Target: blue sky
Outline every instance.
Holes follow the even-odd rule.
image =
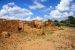
[[[53,19],[54,20],[55,19],[59,20],[63,20],[67,18],[67,17],[71,15],[75,16],[75,0],[0,0],[0,18],[11,19],[27,20],[33,20],[37,19],[38,20],[42,20]]]

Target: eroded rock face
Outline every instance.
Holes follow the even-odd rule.
[[[44,28],[52,30],[56,30],[57,28],[51,23],[46,22],[37,20],[29,21],[25,21],[13,20],[0,20],[0,32],[6,31],[9,32],[27,32],[31,33],[35,32],[43,32],[40,30]],[[37,30],[38,31],[36,31],[36,30]]]
[[[18,31],[17,27],[18,29],[18,24],[19,22],[15,20],[0,20],[0,29],[1,33],[3,31],[13,32],[17,32]]]

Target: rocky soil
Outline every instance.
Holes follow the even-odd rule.
[[[55,31],[49,30],[45,30],[45,34],[39,35],[38,36],[35,32],[35,34],[31,33],[19,32],[21,33],[9,33],[12,34],[8,37],[0,37],[0,50],[75,50],[75,28],[64,27],[62,28],[64,29]]]

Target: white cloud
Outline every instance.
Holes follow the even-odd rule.
[[[48,13],[50,13],[51,9],[52,11],[52,6],[48,7],[50,8],[45,8],[41,10]]]
[[[75,11],[75,5],[74,3],[71,7],[71,10],[74,11]]]
[[[4,5],[3,8],[3,9],[7,10],[8,9],[8,5]]]
[[[38,2],[34,2],[34,5],[29,6],[30,9],[40,9],[46,7],[44,5]]]
[[[61,17],[61,13],[57,10],[52,10],[54,11],[51,11],[50,15],[52,16],[50,17],[56,18],[60,18]]]
[[[57,10],[62,11],[66,11],[70,9],[69,6],[70,6],[70,2],[73,0],[61,0],[61,1],[56,7]]]
[[[62,19],[66,18],[71,15],[75,16],[74,15],[75,11],[75,5],[73,4],[72,6],[71,2],[74,0],[61,0],[61,1],[56,7],[54,11],[53,9],[50,13],[51,18],[59,19],[60,21],[60,17]]]
[[[16,5],[14,4],[16,3],[12,2],[7,4],[10,6]]]
[[[31,18],[30,16],[24,19],[27,21],[38,20],[43,20],[43,18],[39,16],[37,16],[33,18]]]
[[[23,8],[22,8],[18,6],[13,3],[8,3],[6,6],[5,4],[1,10],[0,11],[0,15],[1,13],[0,18],[13,19],[17,19],[22,20],[31,15],[32,15],[32,12],[30,10]],[[13,7],[11,7],[12,4]]]
[[[31,19],[33,20],[43,20],[43,18],[38,16],[33,18]]]

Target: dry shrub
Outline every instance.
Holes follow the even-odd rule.
[[[6,31],[2,31],[4,32],[0,33],[0,38],[6,38],[10,37],[10,33]]]

